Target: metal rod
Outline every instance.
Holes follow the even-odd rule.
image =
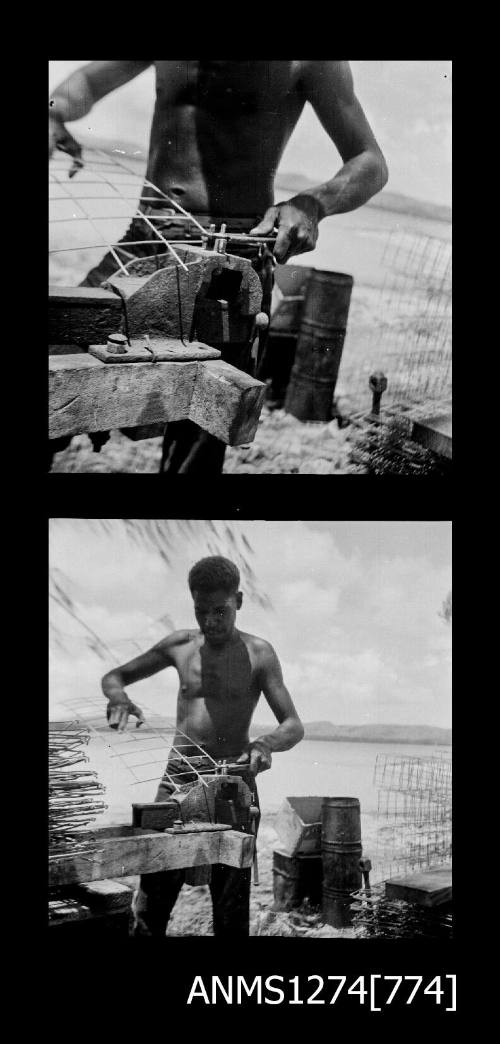
[[[205,230],[198,221],[175,200],[170,197],[155,185],[147,178],[144,179],[144,184],[151,188],[156,192],[160,193],[162,197],[166,199],[169,203],[192,221],[203,233]],[[135,173],[130,171],[130,169],[123,161],[116,159],[116,163],[129,173]],[[99,154],[103,154],[102,150],[96,149],[94,151]]]
[[[129,274],[126,269],[123,265],[115,250],[112,245],[109,244],[98,227],[94,223],[92,219],[87,214],[87,219],[95,230],[99,235],[103,236],[104,243],[102,245],[106,246],[110,251],[117,262],[118,265],[122,270],[128,278]],[[68,198],[73,199],[69,193],[68,194]],[[77,202],[74,199],[73,202]]]
[[[136,212],[131,214],[101,215],[93,215],[92,218],[84,212],[84,216],[72,215],[65,217],[58,217],[50,218],[50,224],[61,223],[68,223],[74,221],[82,222],[87,220],[100,221],[115,221],[123,219],[129,220],[132,219],[152,221],[169,221],[163,216],[148,215],[147,219],[141,212]],[[275,242],[276,237],[260,237],[237,233],[225,233],[223,234],[217,234],[216,238],[228,241],[238,241],[251,244],[258,243]],[[201,237],[194,239],[192,237],[185,239],[176,238],[172,240],[167,240],[165,236],[163,241],[170,243],[197,243],[202,241]],[[209,238],[208,229],[203,239]],[[151,242],[151,240],[141,241],[142,242]],[[126,241],[130,243],[133,241]]]
[[[149,219],[143,215],[141,215],[142,219],[145,220],[148,225],[152,229],[162,242],[166,245],[168,249],[181,267],[187,272],[188,270],[185,264],[171,245],[170,242],[163,237],[158,229],[156,229]],[[139,217],[139,211],[138,214]]]
[[[187,272],[187,268],[175,250],[170,244],[155,227],[146,215],[142,214],[139,210],[134,217],[144,220],[158,237],[166,246],[178,264]],[[104,182],[110,184],[109,179],[102,175]],[[123,197],[118,188],[117,190],[119,195]],[[111,186],[115,188],[117,186]]]

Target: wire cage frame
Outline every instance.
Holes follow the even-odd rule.
[[[49,257],[60,255],[81,255],[106,250],[112,254],[122,275],[130,276],[129,266],[137,260],[137,255],[126,248],[134,246],[149,247],[151,256],[157,256],[159,250],[168,254],[175,265],[186,271],[192,262],[184,262],[175,248],[183,245],[202,246],[209,250],[218,243],[217,250],[230,243],[265,244],[274,241],[275,236],[259,236],[227,231],[224,223],[215,235],[215,225],[203,226],[197,218],[134,167],[132,159],[125,160],[115,149],[110,153],[95,146],[83,149],[83,166],[72,179],[68,178],[68,156],[55,152],[49,167],[49,222],[50,234]],[[185,238],[177,235],[171,239],[164,233],[173,216],[177,223],[185,221]],[[134,221],[134,227],[140,228],[140,238],[121,241],[128,221]],[[70,243],[73,229],[78,242]]]

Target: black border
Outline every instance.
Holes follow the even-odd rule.
[[[346,941],[334,948],[329,940],[251,939],[236,951],[205,938],[166,940],[163,945],[135,939],[98,953],[49,938],[46,988],[56,988],[58,1013],[67,1013],[76,1029],[80,1010],[84,1022],[96,1029],[158,1031],[167,1036],[174,1030],[173,1017],[189,1018],[189,1023],[177,1023],[183,1033],[219,1031],[228,1024],[237,1032],[282,1032],[283,1019],[291,1016],[293,1028],[315,1033],[319,1027],[334,1029],[366,1017],[371,1030],[383,1017],[353,1003],[345,1008],[248,1006],[248,1021],[236,1007],[186,1007],[186,997],[194,975],[338,974],[356,975],[375,973],[432,975],[459,972],[458,1014],[467,1008],[465,973],[465,917],[459,862],[458,882],[459,902],[455,939],[449,943]],[[46,604],[46,524],[49,517],[138,517],[258,519],[445,518],[454,517],[454,479],[422,480],[339,476],[333,485],[320,476],[303,476],[299,487],[292,476],[224,476],[209,486],[190,489],[190,479],[135,475],[47,475],[45,456],[46,402],[39,389],[46,387],[44,352],[36,358],[42,372],[31,385],[33,424],[27,434],[25,457],[30,475],[20,482],[25,528],[21,533],[21,547],[31,552],[36,583],[35,610],[27,607],[40,632]],[[233,8],[226,23],[209,8],[207,24],[197,29],[206,46],[237,50],[241,57],[255,57],[255,51],[291,52],[298,39],[304,47],[305,28],[312,34],[311,52],[324,44],[327,24],[330,38],[358,52],[387,51],[441,56],[451,51],[449,31],[420,9],[408,12],[376,8],[368,19],[359,9],[349,12],[353,25],[345,32],[346,16],[335,10],[327,21],[322,8],[307,13],[308,26],[291,7],[277,13]],[[40,854],[40,933],[36,903],[30,918],[30,951],[46,938],[44,808],[36,822],[42,835],[35,846]],[[400,1020],[406,1030],[420,1021],[431,1029],[445,1012],[431,1007],[384,1010],[382,1027]],[[29,777],[46,778],[45,748],[38,738],[46,732],[46,716],[36,676],[36,709],[32,711],[30,690],[30,712],[41,717]],[[77,41],[107,45],[137,37],[118,27],[116,11],[106,35],[102,27]],[[40,205],[33,224],[40,218],[40,243],[46,234],[45,142],[40,133],[39,147],[44,167],[40,183]],[[45,315],[46,290],[40,278],[30,293],[30,315]],[[186,23],[178,27],[167,11],[164,33],[174,44],[177,33],[186,33]],[[390,40],[389,23],[402,30],[398,41]],[[26,860],[33,895],[33,854]],[[39,83],[45,83],[46,65],[43,59]],[[29,191],[33,196],[33,173],[28,168]],[[30,853],[37,833],[30,832]],[[42,88],[40,105],[46,106],[45,92]],[[40,419],[39,437],[32,441]],[[63,25],[73,16],[67,11]]]

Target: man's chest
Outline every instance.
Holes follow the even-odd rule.
[[[204,644],[187,651],[177,664],[180,681],[180,694],[183,699],[202,699],[208,702],[229,702],[256,699],[259,693],[258,675],[257,666],[252,660],[251,654],[243,641],[239,640],[228,647],[219,650]]]
[[[281,110],[297,87],[299,62],[281,61],[155,61],[158,103],[168,105],[190,105],[210,111],[216,111],[219,115],[262,113]]]

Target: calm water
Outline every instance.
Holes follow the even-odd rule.
[[[372,784],[377,753],[403,757],[416,756],[431,756],[440,748],[428,745],[417,745],[390,743],[385,744],[354,742],[311,741],[305,740],[289,752],[274,755],[272,769],[258,777],[261,801],[267,811],[275,811],[288,795],[300,796],[313,795],[333,796],[338,795],[357,797],[360,801],[362,812],[368,815],[376,814],[378,789]]]
[[[373,782],[376,754],[405,757],[415,756],[429,757],[443,750],[449,752],[451,748],[427,745],[336,742],[303,740],[294,750],[274,755],[272,769],[258,776],[258,784],[263,814],[277,812],[287,796],[351,796],[360,799],[363,845],[366,853],[371,846],[371,855],[376,836],[378,791]],[[131,803],[153,801],[168,749],[161,752],[151,752],[152,758],[161,756],[162,761],[136,767],[135,774],[144,779],[138,784],[120,756],[110,756],[110,750],[99,740],[92,740],[88,749],[91,759],[90,767],[95,768],[101,781],[106,787],[107,814],[99,819],[99,823],[131,823]]]

